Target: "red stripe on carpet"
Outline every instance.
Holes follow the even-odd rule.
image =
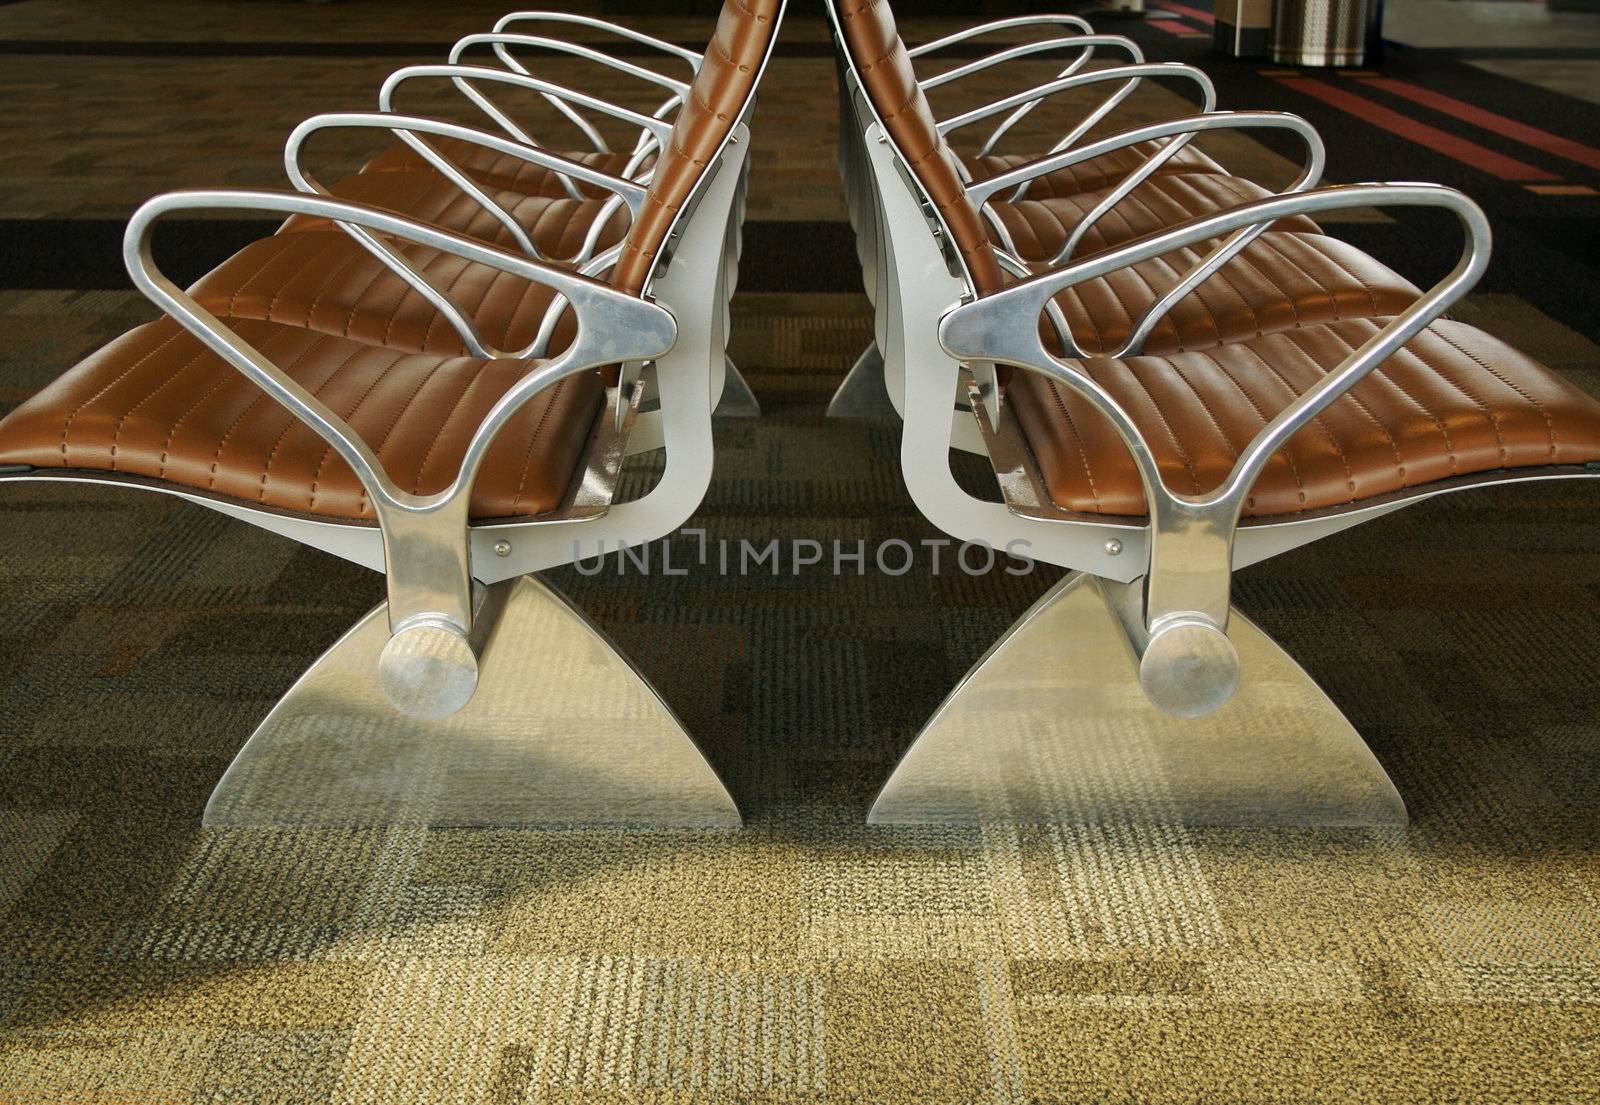
[[[1420,86],[1394,78],[1376,78],[1364,82],[1369,86],[1374,86],[1443,113],[1543,151],[1600,171],[1600,149],[1557,135]]]
[[[1351,92],[1314,78],[1297,77],[1293,78],[1272,78],[1284,86],[1311,96],[1382,129],[1465,164],[1482,170],[1503,180],[1520,182],[1560,180],[1559,176],[1410,118]]]
[[[1157,0],[1158,6],[1178,13],[1206,26],[1213,26],[1216,19],[1212,13],[1170,0]]]
[[[1146,22],[1146,26],[1155,28],[1169,34],[1181,37],[1202,34],[1191,27],[1177,20],[1158,20]]]

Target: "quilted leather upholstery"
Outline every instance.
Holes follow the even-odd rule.
[[[1219,174],[1173,174],[1153,176],[1096,220],[1073,253],[1076,259],[1186,221],[1271,196],[1268,190],[1245,179]],[[1088,216],[1111,189],[1103,188],[1049,199],[1025,199],[1015,202],[995,202],[989,205],[1023,260],[1047,260],[1055,256],[1082,219]],[[1278,221],[1274,229],[1318,233],[1320,228],[1308,217],[1298,216]]]
[[[453,475],[471,432],[498,397],[528,371],[529,362],[470,358],[422,300],[380,266],[352,250],[347,235],[323,220],[296,218],[272,238],[247,248],[197,285],[197,295],[245,340],[319,396],[373,446],[398,485],[423,493],[440,490]],[[342,518],[372,517],[353,472],[313,433],[175,323],[163,320],[138,328],[92,355],[0,422],[0,463],[134,473],[280,508]],[[713,42],[650,185],[642,215],[630,229],[621,214],[603,245],[627,235],[627,249],[613,275],[615,287],[640,291],[672,224],[748,100],[775,29],[780,0],[726,0]],[[481,471],[472,496],[474,518],[537,515],[557,506],[569,486],[601,403],[603,382],[598,371],[572,378],[532,399],[500,434]],[[531,339],[549,294],[510,278],[412,246],[408,253],[482,323],[490,343],[515,348]],[[380,170],[345,180],[331,191],[505,246],[511,242],[500,224],[436,173]],[[501,191],[497,196],[550,256],[569,256],[576,250],[602,202]]]
[[[1028,187],[1027,198],[1038,199],[1065,196],[1112,187],[1140,165],[1152,153],[1158,152],[1165,140],[1155,140],[1112,151],[1090,160],[1036,178]],[[962,158],[962,162],[973,182],[983,181],[1037,159],[1039,153],[1015,153]],[[1185,173],[1222,174],[1225,170],[1190,142],[1156,170],[1156,175]]]
[[[1390,316],[1404,310],[1421,295],[1416,287],[1353,246],[1325,235],[1268,231],[1172,308],[1147,338],[1143,351],[1154,354],[1200,349],[1298,327],[1356,317]],[[1138,317],[1202,258],[1205,250],[1183,249],[1071,287],[1057,297],[1080,349],[1089,354],[1106,354],[1122,347]]]
[[[84,361],[8,417],[0,434],[0,463],[113,471],[151,477],[270,507],[340,518],[372,518],[371,506],[351,469],[317,435],[169,318],[132,330]],[[379,455],[392,479],[403,489],[423,494],[439,491],[453,478],[472,431],[497,399],[528,371],[530,363],[407,354],[295,327],[243,319],[234,324],[237,333],[345,418]],[[499,434],[471,496],[473,517],[494,518],[543,514],[560,504],[602,403],[603,387],[596,372],[570,378],[536,395]]]
[[[1273,231],[1180,305],[1147,346],[1152,355],[1078,362],[1129,411],[1157,454],[1168,486],[1191,494],[1211,489],[1224,478],[1239,450],[1271,417],[1337,365],[1417,293],[1377,262],[1324,235]],[[1439,321],[1292,439],[1272,460],[1254,486],[1247,514],[1276,515],[1333,506],[1452,476],[1496,469],[1600,461],[1600,403],[1498,340],[1457,322]],[[976,214],[914,78],[885,0],[830,0],[866,93],[921,187],[941,212],[980,297],[1003,285],[985,226]],[[1138,516],[1146,511],[1136,470],[1110,425],[1081,400],[1034,373],[1012,373],[1007,393],[1054,501],[1070,510]],[[1061,300],[1075,331],[1094,349],[1114,348],[1128,324],[1129,303],[1148,304],[1175,278],[1169,258],[1071,290]],[[1042,240],[1044,224],[1017,213]],[[1077,205],[1055,208],[1064,223]],[[1072,189],[1106,181],[1073,180]]]
[[[556,173],[523,159],[502,154],[474,143],[454,139],[423,136],[424,140],[475,181],[488,187],[516,193],[523,196],[561,197],[568,195]],[[390,172],[434,172],[432,165],[404,142],[396,140],[365,165],[361,171],[362,175]],[[630,158],[630,153],[602,153],[591,151],[552,151],[561,156],[614,176],[621,176]],[[576,181],[582,194],[598,196],[607,194],[602,188]]]
[[[1506,468],[1600,461],[1600,402],[1495,338],[1460,323],[1439,320],[1292,438],[1264,468],[1245,507],[1250,516],[1280,515],[1344,504],[1450,477]],[[1183,494],[1210,491],[1224,478],[1243,446],[1274,416],[1380,328],[1386,320],[1360,319],[1276,334],[1193,353],[1078,362],[1129,412],[1157,456],[1166,486]],[[1141,515],[1147,512],[1136,471],[1110,424],[1075,395],[1034,373],[1017,372],[1008,393],[1055,503],[1069,510],[1118,515]]]
[[[268,320],[378,345],[399,351],[456,356],[467,354],[456,331],[430,303],[340,229],[278,235],[250,244],[189,289],[201,304],[218,316]],[[407,247],[399,251],[474,322],[482,339],[493,348],[513,351],[533,342],[553,297],[547,286],[423,247]],[[569,319],[550,350],[559,351],[571,338],[572,326]]]
[[[641,290],[677,215],[754,92],[755,81],[773,41],[781,0],[725,0],[714,35],[674,123],[672,134],[656,166],[636,225],[628,236],[612,278],[614,286],[631,291]]]
[[[514,251],[518,249],[503,223],[441,175],[430,171],[413,173],[391,172],[358,175],[341,181],[327,189],[333,196],[398,212],[415,219]],[[527,196],[501,190],[490,195],[520,225],[546,257],[560,259],[575,256],[606,201],[600,199],[574,200],[568,197]],[[600,240],[601,250],[619,242],[628,229],[628,211],[619,205]],[[329,220],[295,215],[279,232],[324,231],[335,227]]]

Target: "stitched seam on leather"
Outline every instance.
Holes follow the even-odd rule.
[[[1183,382],[1194,396],[1200,410],[1204,413],[1236,461],[1238,452],[1220,423],[1199,391],[1183,371],[1177,358],[1169,358],[1164,361],[1179,380]]]
[[[214,453],[207,484],[209,489],[214,489],[221,455],[236,429],[241,425],[260,402],[266,400],[289,417],[290,425],[298,421],[287,409],[273,397],[258,388],[259,392],[230,425],[221,438]],[[319,344],[313,339],[289,365],[280,367],[285,374],[291,374]],[[316,395],[334,377],[330,373],[312,394]]]
[[[126,410],[119,417],[113,432],[110,444],[110,471],[117,471],[117,454],[121,434],[128,420],[137,411],[174,383],[177,377],[186,372],[203,358],[210,350],[203,346],[189,360],[169,372],[165,380]]]
[[[1265,331],[1260,317],[1249,297],[1244,294],[1234,280],[1237,270],[1230,274],[1229,268],[1236,262],[1243,258],[1242,250],[1194,289],[1190,294],[1207,309],[1209,315],[1212,309],[1207,304],[1203,293],[1207,286],[1217,282],[1233,293],[1239,300],[1245,311],[1249,314],[1256,337],[1263,337]],[[1221,332],[1213,313],[1212,318],[1213,325],[1218,327],[1218,341],[1222,342]],[[1269,285],[1275,283],[1268,278]],[[1293,300],[1286,294],[1285,299]]]
[[[1103,512],[1086,445],[1069,410],[1059,387],[1054,381],[1045,380],[1049,393],[1054,400],[1074,444],[1087,480],[1091,499],[1097,512]]]
[[[511,276],[493,269],[493,274],[476,304],[469,308],[462,304],[457,304],[468,317],[482,326],[478,317],[495,284],[501,276]],[[442,289],[442,295],[448,300],[455,302],[456,287],[474,265],[469,261],[462,261],[455,274]],[[443,313],[435,308],[418,344],[425,347],[430,344],[434,328],[443,325],[448,326]],[[398,307],[385,331],[385,345],[400,312]],[[460,354],[466,354],[465,346],[456,334],[456,344]],[[442,255],[434,260],[442,260],[450,255]]]
[[[406,358],[406,354],[383,350],[370,345],[353,352],[348,360],[340,365],[340,371],[357,356],[367,352],[391,352],[394,359],[380,370],[355,403],[343,417],[347,424],[351,422],[360,407],[392,369]],[[324,446],[308,490],[307,511],[313,510],[323,471],[328,460],[334,453],[331,445]],[[364,515],[366,498],[365,485],[358,480],[359,490],[356,513]],[[368,446],[376,458],[387,439],[387,435],[377,446]],[[383,463],[379,457],[380,469]]]
[[[257,501],[264,501],[270,474],[270,469],[283,442],[295,427],[305,425],[297,418],[292,416],[267,454],[263,467],[257,497]],[[348,365],[366,349],[358,347],[347,355],[324,379],[312,394],[320,396],[322,390],[344,373]],[[322,344],[314,340],[301,359]],[[327,447],[324,455],[331,448]]]
[[[334,241],[330,239],[322,242],[320,246],[312,250],[309,257],[292,273],[280,281],[276,290],[269,299],[263,313],[267,320],[274,320],[279,299],[294,281],[298,280],[309,270],[318,265],[324,256],[334,248]],[[233,314],[237,297],[253,284],[258,277],[266,275],[264,268],[261,273],[245,282],[236,292],[234,299],[229,303],[229,315]],[[308,324],[311,312],[307,311]]]
[[[349,339],[362,305],[374,288],[387,276],[399,282],[402,288],[401,293],[390,313],[383,321],[385,336],[393,319],[408,295],[414,290],[409,283],[395,273],[383,262],[362,250],[362,254],[375,263],[371,276],[359,292],[351,296],[340,336]],[[334,287],[334,278],[330,280],[318,295],[316,303]],[[350,263],[354,263],[360,258],[352,258]]]
[[[1492,375],[1508,388],[1516,393],[1526,402],[1535,407],[1544,419],[1550,444],[1550,454],[1553,458],[1558,454],[1559,444],[1555,424],[1552,416],[1546,407],[1530,393],[1525,391],[1469,350],[1458,344],[1440,330],[1430,327],[1427,332],[1437,337]]]
[[[1132,371],[1130,360],[1108,360],[1108,363],[1120,363],[1135,383],[1145,394],[1168,436],[1177,450],[1185,469],[1189,472],[1194,494],[1202,494],[1198,473],[1187,451],[1166,416],[1157,397],[1137,374]]]
[[[348,271],[364,259],[376,263],[380,272],[388,272],[387,268],[373,256],[362,246],[352,240],[356,248],[335,271],[326,275],[322,287],[308,302],[305,315],[305,325],[310,329],[312,320],[323,299]],[[378,277],[374,275],[352,301],[358,301],[367,294]],[[347,337],[353,320],[347,316],[343,330],[343,336]]]
[[[1355,483],[1349,461],[1343,447],[1321,414],[1313,419],[1337,451],[1347,478],[1347,486],[1353,498]],[[1301,393],[1271,364],[1249,343],[1240,343],[1242,348],[1246,350],[1282,383],[1292,396],[1298,399]],[[1306,354],[1315,369],[1322,371],[1322,366]],[[1293,347],[1305,354],[1298,345]]]
[[[1479,410],[1486,418],[1495,434],[1501,460],[1507,459],[1509,455],[1498,417],[1488,404],[1471,392],[1461,383],[1446,375],[1419,350],[1413,347],[1408,347],[1408,351],[1426,368],[1442,381],[1448,384],[1457,391]]]
[[[189,406],[174,422],[163,441],[158,467],[157,478],[164,478],[171,445],[182,426],[195,411],[227,384],[240,378],[231,365],[226,365],[224,374]],[[204,349],[179,370],[185,371],[200,360],[210,349]]]
[[[1452,472],[1456,471],[1457,461],[1455,450],[1445,425],[1434,413],[1425,407],[1391,376],[1383,371],[1383,365],[1378,365],[1369,376],[1379,375],[1429,418],[1439,430],[1446,446]],[[1409,485],[1397,440],[1386,424],[1357,396],[1353,388],[1343,393],[1373,420],[1384,432],[1395,458],[1396,473],[1404,485]],[[1333,327],[1327,327],[1326,332],[1349,352],[1353,353],[1357,347],[1342,335],[1341,331]],[[1289,340],[1299,344],[1292,335],[1285,335]]]
[[[419,463],[411,490],[412,494],[418,494],[421,482],[433,454],[466,398],[478,386],[483,374],[481,370],[460,389],[454,402],[432,437]]]
[[[181,328],[165,339],[87,399],[77,405],[69,415],[63,426],[60,443],[63,467],[68,467],[68,440],[71,427],[79,414],[96,402],[174,342],[189,332]]]
[[[436,364],[432,371],[424,373],[422,378],[401,405],[400,409],[373,448],[373,453],[381,458],[381,452],[417,398],[442,365]],[[364,514],[367,494],[363,484],[358,500],[358,507]],[[396,362],[384,370],[384,377],[400,362],[409,358],[402,355]],[[364,395],[356,407],[365,402],[368,395]],[[354,416],[356,410],[352,409],[350,417]],[[369,396],[372,389],[368,389]]]
[[[1243,383],[1234,376],[1222,363],[1218,358],[1208,351],[1196,351],[1196,354],[1210,360],[1217,367],[1223,378],[1228,380],[1252,407],[1261,423],[1263,429],[1271,421],[1261,402],[1246,389]],[[1300,497],[1304,499],[1305,484],[1289,450],[1285,448],[1279,450],[1277,455],[1284,456]],[[1253,507],[1256,501],[1254,495],[1247,495],[1247,504]]]
[[[567,384],[568,379],[563,378],[550,391],[548,400],[538,422],[531,433],[524,456],[518,486],[510,508],[514,515],[521,502],[532,462],[535,445],[539,442],[555,407],[563,387]]]
[[[1328,301],[1333,321],[1343,321],[1337,297],[1329,284],[1298,262],[1279,245],[1277,240],[1269,240],[1265,236],[1257,239],[1275,254],[1286,264],[1298,272],[1324,295]],[[1330,256],[1324,255],[1325,259],[1337,266],[1367,293],[1373,312],[1377,314],[1378,308],[1375,294],[1359,277]],[[1293,297],[1285,295],[1286,300],[1295,315],[1297,326],[1304,324]]]

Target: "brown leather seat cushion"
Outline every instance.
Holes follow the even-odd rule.
[[[1151,177],[1096,220],[1074,251],[1074,259],[1183,223],[1273,195],[1267,189],[1241,178],[1217,174],[1171,174]],[[1026,199],[1012,203],[994,201],[990,206],[1011,238],[1017,256],[1028,261],[1053,259],[1078,225],[1111,190],[1103,189],[1043,200]],[[1317,234],[1320,228],[1307,216],[1295,216],[1275,223],[1273,229]]]
[[[1160,150],[1166,139],[1132,145],[1036,178],[1028,187],[1027,198],[1040,199],[1070,195],[1113,187]],[[1043,152],[961,157],[961,161],[973,182],[985,180],[1038,159]],[[1190,142],[1155,170],[1157,174],[1193,173],[1224,174],[1225,170]]]
[[[1280,515],[1335,506],[1451,477],[1498,469],[1600,461],[1600,402],[1502,342],[1464,324],[1439,320],[1293,437],[1265,467],[1246,505],[1248,516]],[[1204,493],[1223,480],[1243,446],[1279,411],[1323,377],[1387,321],[1363,319],[1285,332],[1192,354],[1078,362],[1128,411],[1155,452],[1167,487],[1179,493]],[[1074,394],[1037,374],[1018,371],[1007,393],[1055,503],[1071,511],[1140,516],[1147,511],[1134,465],[1108,422]]]
[[[1391,316],[1409,307],[1421,294],[1415,286],[1352,245],[1326,235],[1266,232],[1175,305],[1145,340],[1144,352],[1158,355],[1200,349],[1293,328],[1352,318]],[[1208,242],[1203,249],[1182,249],[1074,286],[1057,296],[1080,349],[1091,355],[1113,353],[1126,341],[1138,316],[1168,290],[1212,247]]]
[[[250,244],[189,289],[201,304],[218,316],[270,320],[406,352],[459,356],[466,353],[458,333],[431,304],[345,232],[338,229],[281,234]],[[535,337],[553,297],[549,287],[418,245],[399,251],[476,324],[480,337],[492,348],[513,351],[526,347]],[[568,316],[550,350],[563,349],[574,332]]]
[[[333,196],[390,210],[419,221],[516,251],[511,235],[500,221],[448,179],[435,173],[386,172],[357,175],[343,180],[327,189]],[[545,258],[560,259],[574,257],[606,202],[600,199],[574,200],[497,191],[489,194],[522,227]],[[619,243],[628,229],[628,211],[619,205],[601,237],[599,251]],[[297,215],[286,222],[279,234],[336,229],[329,220]]]
[[[424,140],[475,181],[489,188],[512,192],[525,196],[563,197],[568,195],[557,173],[523,159],[503,154],[480,145],[456,139],[422,136]],[[430,163],[404,142],[397,140],[362,167],[362,175],[394,171],[431,173],[436,171]],[[632,154],[570,151],[550,151],[613,176],[621,176]],[[597,197],[609,194],[597,186],[575,181],[581,193]]]
[[[138,474],[271,507],[341,518],[372,518],[371,508],[352,470],[311,430],[170,319],[162,319],[126,333],[58,379],[0,423],[0,463]],[[406,354],[320,333],[251,319],[232,323],[238,334],[342,416],[376,451],[396,485],[419,494],[441,491],[454,476],[471,433],[497,399],[527,372],[530,363]],[[570,377],[536,396],[514,416],[493,444],[472,492],[472,515],[478,519],[538,515],[558,507],[573,477],[603,398],[597,372]]]

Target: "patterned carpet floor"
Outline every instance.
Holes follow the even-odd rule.
[[[1450,495],[1248,569],[1237,582],[1238,605],[1304,664],[1367,739],[1407,800],[1412,821],[1402,832],[1193,830],[1169,823],[925,831],[866,827],[872,794],[949,687],[1059,573],[872,572],[835,577],[823,566],[780,577],[551,573],[617,641],[695,732],[747,815],[740,834],[383,829],[202,832],[199,811],[246,734],[313,658],[382,596],[377,576],[208,512],[156,496],[29,487],[0,493],[0,1103],[626,1103],[1581,1102],[1600,1094],[1600,520],[1592,486],[1552,485]],[[734,353],[766,410],[762,420],[719,420],[716,479],[693,524],[727,541],[934,539],[901,485],[893,425],[823,419],[827,397],[871,330],[848,271],[833,290],[786,291],[759,271],[735,303]],[[19,401],[77,358],[150,313],[133,291],[37,286],[0,290],[0,407]],[[1526,298],[1490,287],[1458,312],[1600,392],[1600,349],[1580,319],[1557,320]],[[836,195],[812,196],[831,138],[762,133],[751,209],[770,219],[838,219]],[[822,59],[788,60],[794,94],[832,100]],[[209,180],[198,161],[164,169],[176,184]]]

